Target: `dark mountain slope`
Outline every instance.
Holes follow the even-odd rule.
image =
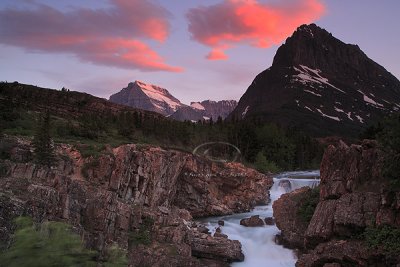
[[[337,135],[348,136],[355,136],[368,125],[375,122],[386,115],[400,110],[400,82],[390,73],[365,55],[357,45],[345,44],[314,24],[303,25],[296,30],[277,51],[272,66],[258,75],[242,97],[236,109],[230,114],[229,118],[244,119],[256,118],[266,121],[271,121],[284,126],[297,127],[315,136]]]

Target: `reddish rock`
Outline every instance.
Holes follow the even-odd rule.
[[[185,163],[178,178],[180,183],[176,183],[176,195],[174,199],[174,204],[179,207],[190,211],[193,217],[216,216],[248,211],[255,206],[268,203],[269,199],[269,193],[268,189],[272,186],[273,182],[272,178],[266,176],[252,169],[247,168],[239,163],[230,163],[223,165],[190,155],[186,159]]]
[[[361,191],[375,192],[378,193],[384,180],[381,175],[382,159],[382,153],[377,147],[377,142],[370,140],[364,140],[361,145],[354,145],[348,146],[341,141],[337,146],[330,145],[326,150],[323,157],[320,170],[321,174],[321,181],[320,186],[322,199],[336,199],[346,193]]]
[[[199,234],[195,232],[193,236],[192,245],[192,255],[196,257],[211,259],[217,260],[225,262],[242,261],[244,260],[244,256],[241,250],[241,245],[239,241],[235,240],[230,240],[223,237],[214,237],[206,236]]]
[[[37,221],[48,220],[61,220],[72,224],[84,238],[88,247],[101,251],[110,243],[116,242],[123,248],[128,249],[129,262],[133,266],[206,266],[225,266],[232,261],[243,260],[240,243],[228,239],[222,234],[216,237],[199,233],[191,227],[191,216],[207,216],[228,214],[248,210],[257,205],[268,201],[268,190],[272,184],[273,179],[237,163],[231,163],[227,165],[214,163],[183,152],[148,146],[125,145],[109,150],[97,159],[89,158],[83,159],[77,150],[68,145],[57,146],[58,153],[66,155],[54,168],[48,168],[29,163],[20,163],[1,160],[2,166],[7,166],[7,171],[0,181],[0,240],[8,244],[13,230],[12,219],[23,214],[31,216]],[[131,236],[143,227],[146,217],[154,224],[149,228],[151,243],[146,245],[135,243]]]
[[[264,220],[266,225],[274,225],[275,223],[275,221],[273,217],[266,217]]]
[[[280,240],[286,245],[306,250],[312,248],[308,252],[300,257],[296,266],[394,266],[400,261],[387,253],[375,249],[371,250],[364,241],[353,239],[356,235],[363,232],[365,228],[385,224],[400,228],[400,217],[399,192],[393,192],[389,182],[382,176],[381,171],[383,160],[383,153],[379,149],[376,142],[371,140],[365,140],[359,145],[348,145],[339,141],[336,146],[330,145],[325,151],[321,165],[320,200],[308,225],[300,224],[296,216],[298,205],[301,201],[301,191],[282,195],[273,205],[277,227],[281,230]],[[306,189],[301,189],[304,195]]]
[[[381,252],[375,249],[370,249],[363,241],[347,240],[335,240],[318,245],[314,250],[307,254],[303,254],[296,263],[296,267],[321,266],[320,263],[331,264],[327,266],[363,266],[367,267],[372,266],[393,266],[392,264],[386,263]]]
[[[218,232],[217,231],[214,235],[214,237],[217,237],[228,238],[228,236],[222,233]]]
[[[240,221],[240,225],[242,225],[248,227],[259,227],[264,225],[264,221],[260,218],[259,219],[259,215],[254,215],[249,218],[245,218]]]
[[[304,187],[283,195],[277,200],[273,204],[273,213],[277,227],[281,230],[280,242],[284,244],[289,247],[297,247],[302,248],[304,245],[304,236],[307,229],[307,223],[302,220],[298,215],[298,211],[305,198],[311,193],[311,189],[307,187]]]

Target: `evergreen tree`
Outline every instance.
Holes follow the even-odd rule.
[[[35,159],[40,164],[50,166],[55,162],[54,145],[50,133],[50,114],[48,110],[45,114],[40,116],[39,119],[36,131],[33,142]]]
[[[117,126],[118,132],[121,136],[129,138],[130,136],[131,138],[134,132],[134,116],[132,113],[128,112],[124,112],[119,115],[117,122]]]
[[[257,170],[263,173],[271,172],[274,173],[281,171],[279,169],[273,161],[268,161],[266,157],[263,152],[264,151],[261,151],[257,154],[254,165]]]

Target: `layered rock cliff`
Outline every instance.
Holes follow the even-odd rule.
[[[301,221],[299,209],[303,204],[303,200],[309,196],[309,189],[301,189],[284,195],[274,203],[274,214],[278,228],[282,231],[281,236],[285,244],[301,249],[304,253],[299,259],[296,266],[396,266],[400,261],[399,257],[389,252],[381,245],[371,247],[366,240],[367,236],[366,229],[378,229],[383,226],[392,227],[397,230],[400,226],[400,193],[392,188],[390,184],[382,175],[383,153],[378,147],[376,141],[364,140],[361,145],[354,145],[348,146],[342,142],[334,146],[330,144],[325,153],[321,165],[321,179],[319,201],[309,222]]]
[[[82,158],[79,152],[69,145],[61,145],[56,149],[60,159],[54,168],[43,167],[30,162],[31,148],[29,142],[20,142],[10,150],[10,160],[0,160],[1,173],[0,184],[0,241],[9,244],[14,225],[12,221],[16,216],[25,215],[31,216],[37,221],[49,220],[64,221],[72,224],[85,240],[88,247],[101,251],[109,245],[115,242],[128,251],[129,261],[132,266],[228,266],[229,262],[243,260],[240,243],[221,237],[215,237],[199,232],[195,223],[191,222],[192,216],[203,216],[227,214],[248,210],[257,204],[265,203],[269,200],[267,190],[272,184],[272,179],[236,163],[222,165],[200,158],[188,153],[149,146],[125,145],[115,148],[108,147],[99,158]]]

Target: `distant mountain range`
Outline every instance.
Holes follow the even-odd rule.
[[[400,83],[398,79],[365,55],[357,45],[346,44],[334,37],[330,33],[314,24],[300,26],[286,41],[278,50],[274,58],[272,66],[259,74],[254,80],[240,100],[234,111],[230,114],[229,119],[255,119],[267,122],[274,122],[284,126],[296,127],[315,136],[337,135],[348,136],[355,136],[368,125],[391,113],[399,112],[400,106]]]
[[[155,85],[149,84],[139,81],[128,83],[128,86],[117,93],[110,96],[110,101],[119,104],[150,111],[153,111],[174,119],[182,121],[187,120],[195,121],[202,120],[208,120],[212,117],[214,121],[220,116],[223,120],[233,111],[237,104],[237,101],[233,100],[212,101],[208,100],[200,102],[191,102],[190,106],[182,103],[165,89]]]

